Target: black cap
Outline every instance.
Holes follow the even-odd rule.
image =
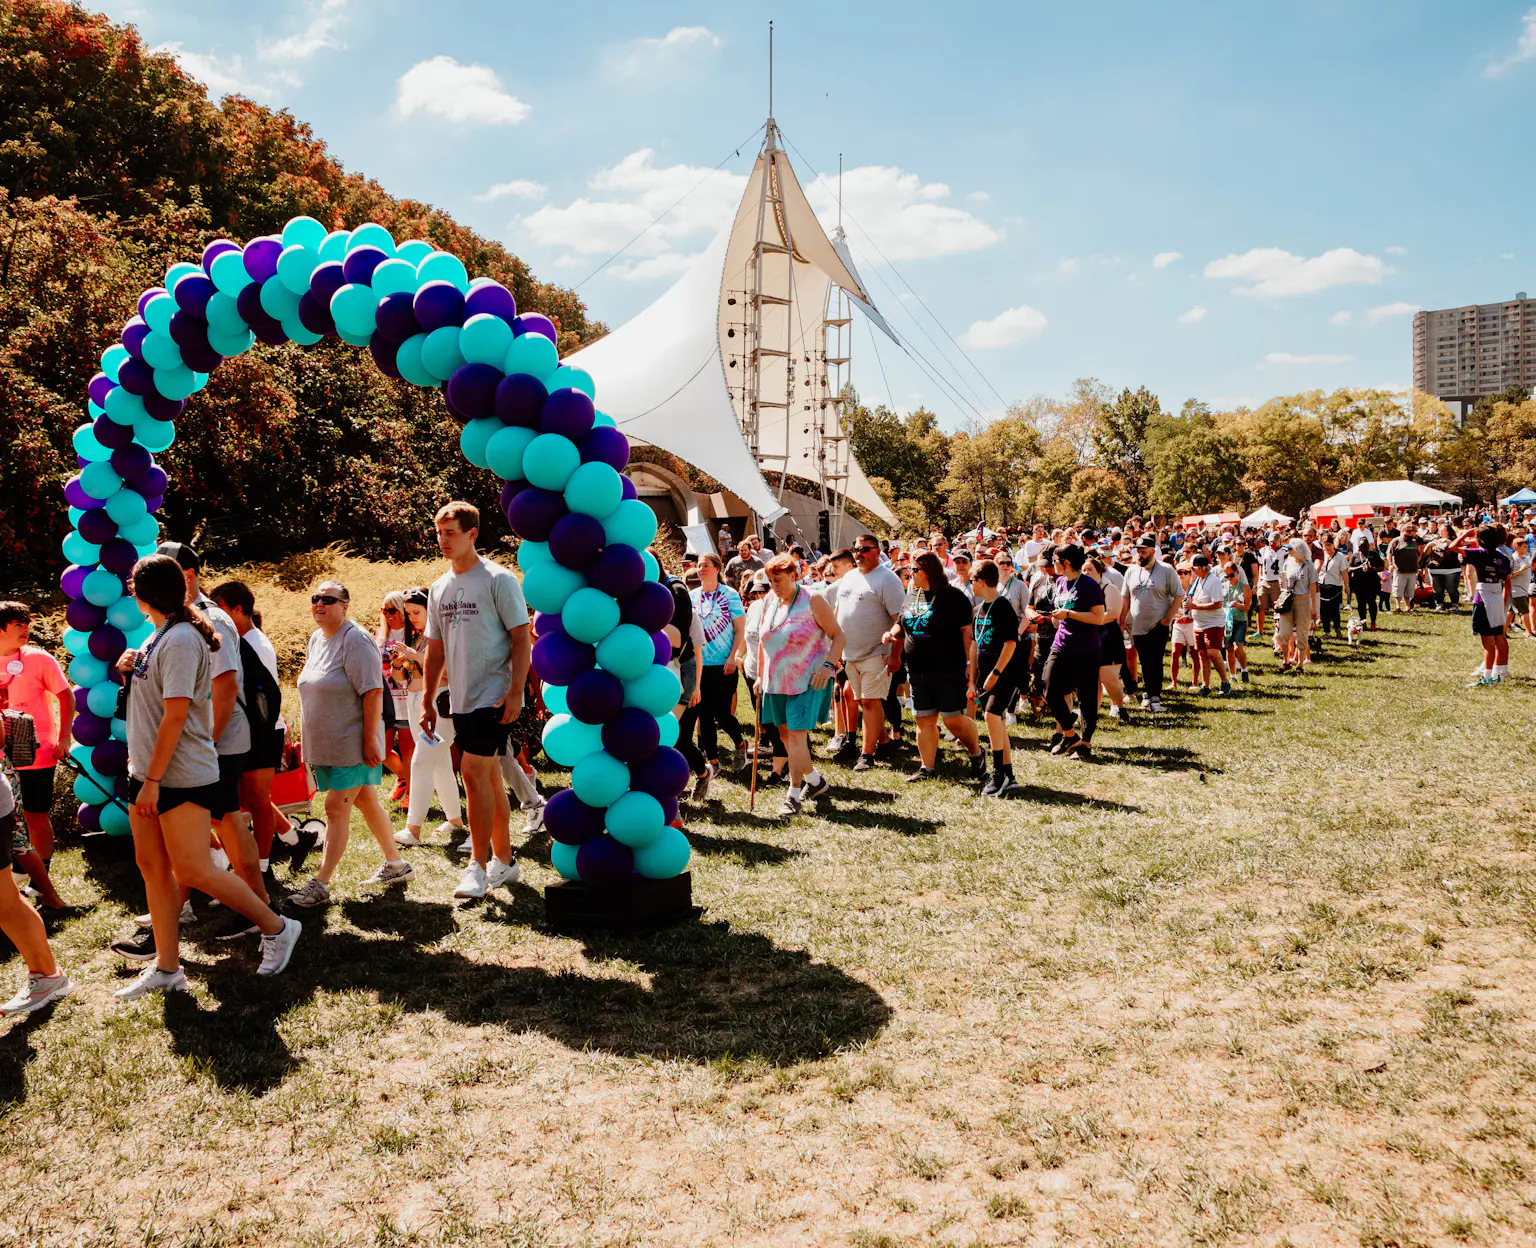
[[[1158,544],[1155,535],[1151,533],[1145,533],[1138,539],[1137,546],[1140,548],[1156,550]]]
[[[1208,567],[1210,563],[1209,559],[1204,553],[1200,553],[1194,555],[1191,561],[1193,567]]]
[[[176,561],[183,570],[199,571],[201,564],[201,559],[197,552],[188,544],[176,542],[163,542],[157,548],[157,554],[169,557]]]

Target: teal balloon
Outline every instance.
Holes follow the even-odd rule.
[[[559,368],[558,353],[553,343],[543,335],[530,333],[516,337],[508,349],[502,365],[503,372],[509,375],[520,373],[530,374],[547,383]]]
[[[61,642],[66,651],[73,656],[77,656],[88,653],[89,633],[84,631],[66,627],[62,635]]]
[[[216,333],[231,336],[246,333],[250,328],[239,314],[236,300],[231,296],[217,291],[209,300],[205,312],[210,338]]]
[[[351,331],[338,328],[337,335],[340,340],[355,347],[369,347],[373,332],[366,334],[358,334]]]
[[[180,308],[168,294],[161,294],[155,296],[146,303],[141,315],[151,330],[168,335],[171,319]]]
[[[91,752],[92,748],[76,742],[69,751],[69,757],[74,760],[77,765],[94,774],[95,770],[92,763]]]
[[[470,287],[467,271],[463,263],[458,257],[448,253],[439,251],[430,255],[419,263],[417,268],[418,280],[421,284],[435,280],[444,280],[454,284],[462,293],[468,293]]]
[[[107,622],[126,634],[141,627],[145,621],[145,617],[132,596],[124,595],[107,608]],[[76,682],[82,684],[87,684],[96,682]]]
[[[678,828],[667,827],[645,848],[636,850],[634,854],[635,871],[646,879],[668,879],[680,875],[687,867],[691,857],[691,849],[686,836]]]
[[[548,613],[561,612],[568,598],[585,585],[585,579],[579,572],[564,567],[552,559],[527,570],[524,575],[523,592],[527,603],[538,611]]]
[[[657,530],[657,517],[648,505],[638,499],[623,500],[602,520],[607,542],[626,544],[638,550],[644,550],[655,537]]]
[[[339,230],[329,233],[317,248],[322,263],[335,262],[343,262],[352,232],[345,230]]]
[[[111,723],[111,734],[114,739],[125,742],[127,741],[127,723],[126,719],[119,717],[114,717]]]
[[[655,581],[660,579],[660,567],[658,562],[649,550],[642,550],[641,555],[645,579],[649,581]]]
[[[620,623],[597,645],[597,660],[601,667],[622,681],[634,680],[644,673],[655,661],[655,648],[651,636],[636,624]]]
[[[493,416],[474,419],[467,422],[461,432],[460,441],[461,451],[469,462],[477,468],[488,469],[491,465],[486,453],[487,443],[492,435],[506,428],[500,420]]]
[[[438,378],[428,371],[423,362],[423,348],[427,338],[427,334],[417,334],[408,339],[398,347],[396,355],[396,366],[403,378],[414,385],[435,388],[441,384]]]
[[[576,859],[578,846],[552,840],[550,853],[551,865],[564,880],[579,881],[579,874],[576,867]]]
[[[104,414],[104,408],[100,407],[93,401],[88,399],[87,405],[88,415],[92,422]]]
[[[514,339],[511,327],[501,317],[486,313],[479,313],[466,320],[461,330],[460,347],[467,361],[483,363],[500,368]]]
[[[620,622],[620,608],[615,598],[591,586],[580,589],[571,594],[562,610],[565,631],[577,640],[595,645],[604,639]]]
[[[459,347],[460,328],[455,326],[443,326],[428,334],[421,350],[422,362],[428,372],[439,381],[447,381],[466,361]]]
[[[339,288],[331,300],[329,307],[338,331],[361,336],[371,335],[375,328],[378,298],[369,285],[347,284]]]
[[[562,767],[572,767],[592,753],[602,750],[601,726],[584,723],[567,713],[553,715],[545,724],[542,734],[543,749],[551,760]]]
[[[125,486],[105,501],[104,509],[120,529],[147,515],[147,507],[145,497],[132,487]]]
[[[121,343],[114,343],[105,349],[100,357],[101,365],[101,370],[107,377],[115,382],[121,367],[131,356]]]
[[[301,296],[309,291],[311,274],[321,264],[317,246],[295,243],[285,246],[278,259],[277,266],[277,276],[284,286],[296,295]]]
[[[92,425],[86,424],[77,428],[72,437],[73,445],[77,455],[93,462],[109,459],[111,454],[110,449],[103,446],[95,436]]]
[[[548,543],[524,539],[520,542],[515,556],[519,568],[525,574],[533,568],[553,561],[553,557],[548,548]]]
[[[375,268],[369,280],[369,284],[380,300],[392,293],[414,293],[418,286],[415,265],[405,260],[395,257],[384,261]]]
[[[100,546],[89,542],[77,531],[71,531],[62,541],[61,550],[65,558],[72,564],[85,565],[95,564],[100,555]]]
[[[173,369],[184,365],[179,345],[169,334],[151,330],[145,337],[141,346],[141,352],[145,362],[155,369]]]
[[[201,391],[206,385],[209,378],[209,374],[192,370],[193,382],[193,393]]]
[[[120,527],[120,535],[136,547],[152,546],[159,540],[159,523],[152,514],[147,514],[140,519],[132,521]]]
[[[395,253],[397,257],[407,261],[414,266],[418,265],[435,251],[434,247],[429,243],[419,239],[410,239],[398,244]]]
[[[600,519],[608,514],[624,500],[621,476],[609,464],[595,461],[582,464],[573,471],[564,488],[565,505],[573,512],[580,512]]]
[[[660,733],[659,745],[663,746],[672,747],[676,745],[680,735],[679,722],[675,716],[669,713],[668,714],[656,716]]]
[[[100,788],[85,776],[76,776],[73,782],[72,789],[77,801],[89,804],[99,803],[104,800],[103,787],[107,792],[111,792],[112,785],[108,783]]]
[[[566,686],[543,684],[541,694],[544,705],[551,715],[564,714],[569,712],[566,697]],[[79,636],[86,637],[85,633]]]
[[[278,276],[272,276],[262,284],[260,292],[260,304],[263,310],[275,320],[282,321],[297,319],[300,296],[287,287]]]
[[[666,828],[665,813],[659,801],[647,792],[631,791],[625,793],[608,807],[605,817],[605,830],[616,840],[638,851],[652,845]]]
[[[486,456],[489,468],[504,480],[522,480],[525,475],[529,449],[539,436],[535,431],[521,426],[503,426],[490,437],[486,447]]]
[[[128,645],[136,649],[148,643],[155,631],[154,625],[146,619],[145,623],[131,633],[125,635]]]
[[[301,215],[290,220],[283,229],[281,239],[285,249],[290,246],[298,246],[317,250],[328,236],[327,228],[319,221],[307,215]]]
[[[523,458],[523,472],[533,485],[552,491],[562,491],[573,474],[580,465],[580,452],[571,440],[559,434],[545,433],[534,438],[528,446]]]
[[[157,453],[166,449],[174,442],[175,436],[174,422],[157,420],[147,415],[134,423],[135,440],[149,450]]]
[[[309,329],[296,316],[294,318],[280,323],[285,335],[291,341],[301,346],[312,346],[321,341],[324,335]]]
[[[77,528],[80,520],[84,513],[82,509],[72,506],[67,509],[67,515],[70,525]]]
[[[155,388],[166,398],[180,400],[188,398],[197,388],[196,377],[190,369],[184,365],[171,369],[155,369],[153,373]]]
[[[73,684],[80,687],[88,687],[108,679],[109,671],[107,663],[87,653],[73,659],[68,666],[68,675]]]
[[[236,296],[253,281],[243,262],[243,251],[228,251],[220,254],[210,266],[209,274],[218,292],[232,298]]]
[[[384,252],[387,257],[395,257],[397,250],[393,238],[385,227],[377,223],[367,222],[353,231],[347,245],[348,252],[363,246],[375,247]]]
[[[573,388],[581,391],[591,398],[595,398],[595,384],[590,375],[584,370],[561,365],[557,370],[547,388],[552,391],[563,388]]]
[[[142,399],[119,386],[108,392],[104,406],[105,412],[114,423],[125,425],[132,425],[147,415]]]
[[[123,484],[122,479],[108,462],[90,463],[80,471],[80,485],[93,498],[102,499],[110,498]]]
[[[681,698],[682,685],[679,676],[667,667],[653,663],[646,671],[624,684],[624,705],[637,707],[656,717],[664,715],[677,705]]]
[[[168,292],[173,292],[178,282],[188,276],[201,274],[202,270],[199,265],[183,262],[179,262],[169,267],[164,284],[164,289]]]
[[[243,329],[235,333],[226,333],[210,329],[208,336],[210,347],[220,355],[226,357],[238,356],[251,348],[255,341],[254,335],[249,329]]]
[[[123,807],[115,803],[107,803],[102,809],[99,817],[102,831],[109,836],[118,837],[131,835],[132,830],[130,816]]]
[[[104,718],[112,716],[116,708],[118,696],[118,686],[110,680],[104,680],[88,687],[86,702],[89,709],[95,714]]]
[[[583,757],[572,769],[572,788],[580,800],[594,807],[608,807],[620,798],[629,788],[630,779],[628,767],[603,750]]]
[[[83,583],[82,596],[91,603],[98,606],[106,607],[114,603],[123,595],[124,589],[122,581],[114,574],[103,568],[98,568],[86,576]]]

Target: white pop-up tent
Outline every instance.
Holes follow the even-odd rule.
[[[1316,507],[1353,505],[1361,505],[1376,508],[1392,508],[1418,506],[1430,506],[1462,503],[1462,498],[1406,479],[1400,480],[1367,482],[1356,485],[1320,502]]]
[[[1291,524],[1294,518],[1286,516],[1266,504],[1249,515],[1243,518],[1240,526],[1245,529],[1262,527],[1269,524]]]

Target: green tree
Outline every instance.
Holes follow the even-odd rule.
[[[1082,523],[1096,528],[1124,522],[1132,513],[1131,498],[1121,476],[1096,464],[1080,468],[1073,476],[1069,490],[1056,505],[1053,517],[1058,524]]]
[[[891,492],[888,504],[912,498],[928,513],[936,512],[942,505],[938,486],[947,469],[950,439],[939,428],[935,415],[921,408],[904,417],[883,405],[871,408],[858,402],[857,394],[851,392],[846,421],[852,452],[867,476],[885,479]]]
[[[1158,398],[1143,386],[1134,391],[1124,388],[1114,402],[1101,409],[1092,436],[1092,443],[1097,462],[1120,480],[1133,510],[1140,510],[1145,506],[1149,481],[1143,446],[1150,426],[1163,415]]]
[[[1253,412],[1232,422],[1227,428],[1236,440],[1243,467],[1243,484],[1253,505],[1267,504],[1288,515],[1300,515],[1307,506],[1337,491],[1339,485],[1322,422],[1291,397],[1272,399]]]
[[[1018,512],[1019,486],[1032,469],[1041,449],[1040,435],[1030,423],[1006,415],[974,433],[962,432],[949,439],[949,469],[939,486],[945,498],[945,516],[953,528],[971,528],[978,520],[994,527],[1012,523]]]
[[[1147,502],[1150,511],[1175,515],[1202,514],[1241,507],[1245,500],[1242,454],[1237,439],[1220,428],[1203,404],[1190,402],[1179,417],[1160,416],[1150,423],[1144,446],[1149,475]]]

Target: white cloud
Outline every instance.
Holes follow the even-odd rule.
[[[1408,253],[1405,247],[1393,245],[1384,248],[1385,253],[1391,255],[1404,255]]]
[[[1413,314],[1419,310],[1420,305],[1402,301],[1398,301],[1389,304],[1373,307],[1367,310],[1366,317],[1367,324],[1377,325],[1384,320]]]
[[[842,183],[845,212],[859,227],[850,231],[857,252],[862,228],[889,261],[920,259],[983,249],[1001,240],[1001,233],[971,213],[942,201],[950,198],[950,188],[942,182],[923,183],[918,175],[891,166],[864,166],[844,171]],[[824,223],[837,221],[837,176],[823,175],[806,186],[807,196]]]
[[[1157,254],[1153,260],[1153,267],[1160,270],[1173,264],[1184,258],[1182,253],[1174,252],[1163,252]]]
[[[1028,341],[1042,334],[1048,325],[1047,317],[1027,304],[1001,312],[993,319],[974,322],[960,337],[960,345],[972,349],[991,349],[1007,347]]]
[[[258,54],[262,60],[290,61],[307,60],[323,49],[337,49],[343,46],[336,37],[336,32],[344,20],[344,11],[347,0],[322,0],[311,10],[308,22],[302,31],[274,40],[264,40],[258,47]]]
[[[1207,315],[1207,309],[1200,305],[1196,305],[1177,317],[1178,322],[1184,324],[1194,324],[1203,320]]]
[[[1243,254],[1231,254],[1207,264],[1203,270],[1205,277],[1238,280],[1249,284],[1235,287],[1236,294],[1266,297],[1297,295],[1317,292],[1335,286],[1358,284],[1379,284],[1384,277],[1395,272],[1377,257],[1361,253],[1351,248],[1336,248],[1310,259],[1278,248],[1254,248]]]
[[[989,202],[991,198],[990,194],[983,190],[978,190],[970,193],[967,198],[971,201],[982,203]]]
[[[1336,326],[1344,326],[1349,325],[1352,321],[1352,314],[1347,310],[1338,310],[1329,317],[1329,323]]]
[[[396,108],[401,116],[424,115],[462,123],[515,124],[526,119],[531,111],[529,106],[503,90],[496,72],[486,66],[460,64],[451,57],[440,55],[413,65],[397,81]]]
[[[1073,274],[1080,270],[1081,264],[1080,258],[1075,257],[1062,257],[1058,263],[1058,270],[1063,274]]]
[[[633,262],[619,262],[604,271],[624,280],[641,281],[676,277],[689,268],[698,257],[680,252],[669,252]]]
[[[675,72],[685,57],[693,53],[714,51],[722,45],[722,40],[705,26],[676,26],[662,37],[645,37],[634,39],[608,61],[614,71],[625,76],[635,77],[667,72]]]
[[[299,78],[283,70],[257,75],[248,70],[242,56],[238,54],[223,58],[213,54],[188,51],[180,43],[161,44],[151,50],[152,54],[169,54],[175,59],[183,71],[204,84],[211,98],[216,100],[230,94],[239,94],[264,103],[274,103],[280,99],[284,90],[300,85]]]
[[[487,202],[507,198],[517,198],[535,200],[543,198],[547,191],[547,187],[540,183],[526,179],[518,179],[496,184],[482,194],[473,197],[476,201]]]
[[[1288,352],[1270,352],[1263,357],[1266,363],[1277,365],[1333,365],[1352,362],[1353,357],[1346,355],[1321,353],[1317,354],[1296,354]]]
[[[1511,261],[1516,258],[1515,253],[1509,252],[1499,253],[1499,259],[1507,261]]]
[[[1536,8],[1527,11],[1522,20],[1522,31],[1513,54],[1500,60],[1492,62],[1485,67],[1484,76],[1488,78],[1496,78],[1517,65],[1536,57]]]

